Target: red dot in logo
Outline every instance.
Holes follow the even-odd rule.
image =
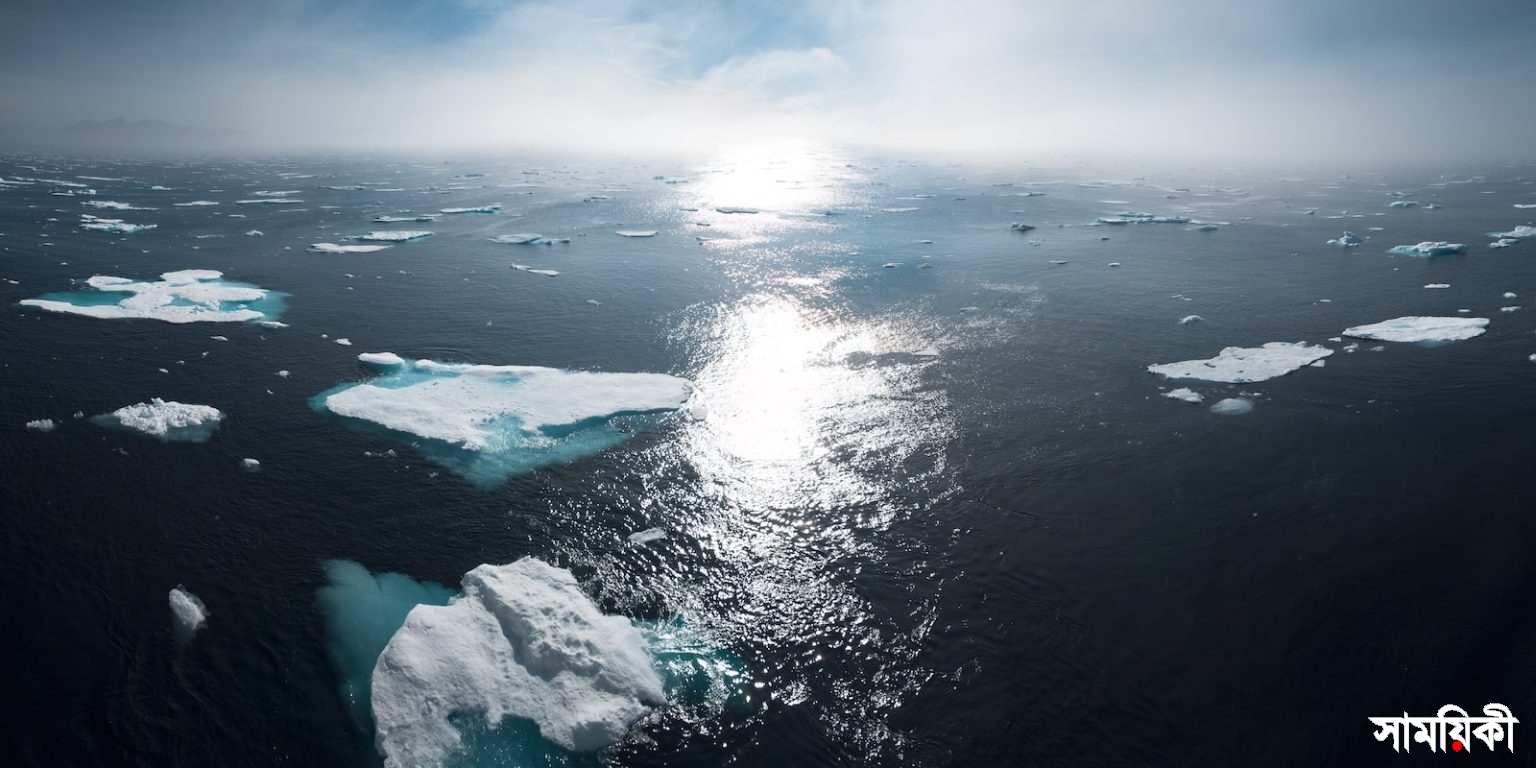
[[[1460,752],[1463,748],[1463,744],[1458,740],[1453,741],[1451,746],[1454,752]]]

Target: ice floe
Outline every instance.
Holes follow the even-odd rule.
[[[400,231],[375,231],[353,238],[358,241],[373,242],[405,242],[422,239],[433,235],[431,231],[398,230]]]
[[[1424,285],[1424,289],[1446,289],[1451,288],[1451,284],[1439,283],[1433,283]]]
[[[395,223],[416,222],[421,223],[437,221],[440,216],[439,214],[426,214],[422,215],[405,216],[383,215],[378,215],[371,220],[376,223]]]
[[[1443,255],[1465,253],[1465,245],[1443,241],[1425,241],[1414,245],[1402,245],[1391,248],[1389,252],[1394,254],[1429,258]]]
[[[248,472],[256,472],[260,471],[261,467],[259,460],[252,458],[243,458],[241,461],[241,465],[242,469]]]
[[[173,203],[174,206],[181,207],[197,207],[216,206],[220,204],[217,201],[203,200],[196,200],[187,202]]]
[[[440,209],[441,213],[446,214],[493,214],[502,210],[502,204],[496,203],[481,206],[467,207],[453,207]]]
[[[1326,244],[1341,247],[1356,247],[1362,244],[1363,240],[1354,233],[1346,230],[1339,238],[1328,240]]]
[[[657,527],[654,527],[629,534],[627,540],[632,543],[642,545],[666,539],[668,535],[664,529]]]
[[[121,234],[132,234],[157,228],[156,224],[138,224],[126,223],[123,219],[102,218],[82,213],[80,227],[87,230]]]
[[[99,200],[89,200],[87,201],[82,201],[82,205],[99,209],[124,210],[157,210],[153,208],[135,206],[131,204],[117,201]]]
[[[130,405],[93,418],[94,422],[101,426],[121,428],[138,432],[167,441],[188,442],[204,442],[212,436],[224,418],[224,414],[216,408],[208,405],[190,404],[154,398],[149,402]]]
[[[29,430],[43,432],[52,432],[57,426],[53,419],[44,418],[25,422],[25,428]]]
[[[536,233],[516,233],[499,235],[491,239],[495,242],[507,244],[522,244],[543,245],[566,244],[570,242],[569,238],[555,238],[545,237]]]
[[[1178,323],[1182,325],[1186,325],[1199,322],[1203,322],[1204,318],[1198,315],[1189,315],[1182,318]]]
[[[1018,222],[1014,222],[1010,224],[1009,229],[1013,231],[1024,232],[1030,231],[1036,229],[1036,226]]]
[[[536,268],[526,265],[513,263],[509,265],[512,269],[539,275],[553,277],[561,274],[556,270]]]
[[[362,363],[383,368],[393,368],[405,365],[405,360],[395,353],[386,352],[380,353],[365,353],[358,354],[357,358]]]
[[[1400,200],[1389,202],[1387,207],[1400,209],[1405,208],[1411,208],[1418,207],[1419,205],[1418,201]]]
[[[1405,316],[1376,323],[1351,327],[1343,332],[1343,336],[1393,342],[1443,342],[1469,339],[1483,334],[1489,322],[1488,318],[1420,316]]]
[[[462,594],[446,606],[424,605],[413,608],[377,659],[372,678],[372,709],[377,731],[377,744],[387,766],[443,766],[457,751],[462,739],[455,718],[474,718],[494,729],[507,717],[533,721],[542,737],[570,751],[589,752],[618,743],[636,721],[667,699],[661,676],[654,667],[643,634],[625,617],[603,614],[581,590],[571,572],[528,557],[508,565],[481,565],[464,576]]]
[[[285,197],[262,197],[264,198],[236,200],[237,205],[281,204],[298,204],[303,203],[303,200]]]
[[[318,253],[338,254],[353,253],[368,253],[382,251],[392,246],[386,245],[355,245],[324,242],[311,244],[307,250]]]
[[[1502,238],[1489,244],[1489,248],[1497,249],[1506,248],[1518,244],[1519,240],[1507,238]]]
[[[1536,227],[1525,225],[1519,225],[1506,232],[1492,232],[1488,233],[1490,237],[1505,239],[1513,239],[1536,238]]]
[[[663,374],[588,372],[525,366],[477,365],[418,360],[405,362],[373,381],[340,385],[311,400],[316,408],[406,435],[432,459],[482,487],[493,487],[510,475],[594,454],[625,440],[652,415],[678,409],[688,400],[692,387],[688,380]]]
[[[717,213],[728,214],[755,214],[760,213],[760,209],[745,207],[723,206],[715,209]]]
[[[152,319],[175,323],[208,322],[233,322],[275,320],[283,311],[286,294],[243,283],[223,280],[220,272],[209,270],[182,270],[162,274],[160,281],[135,281],[124,277],[94,276],[84,281],[92,292],[80,291],[46,294],[37,298],[21,300],[20,304],[54,312],[73,314],[104,319]]]
[[[1137,223],[1168,224],[1187,224],[1191,222],[1190,217],[1180,216],[1157,216],[1146,212],[1125,211],[1113,216],[1098,217],[1097,224],[1120,225]]]
[[[168,600],[175,622],[175,627],[180,638],[188,639],[206,624],[208,613],[206,607],[200,598],[185,589],[181,584],[169,591]]]
[[[1177,388],[1164,393],[1164,397],[1190,403],[1199,403],[1203,401],[1203,396],[1196,392],[1188,388]]]
[[[1223,349],[1213,358],[1147,366],[1149,372],[1175,379],[1191,378],[1224,383],[1244,383],[1264,381],[1285,375],[1333,353],[1333,349],[1309,345],[1305,342],[1270,342],[1256,348],[1228,347]]]
[[[645,238],[654,236],[658,233],[653,230],[619,230],[614,233],[620,236],[631,238]]]

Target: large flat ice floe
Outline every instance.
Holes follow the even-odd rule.
[[[355,253],[368,253],[381,251],[390,248],[390,245],[357,245],[322,242],[309,245],[307,250],[316,253],[338,254]]]
[[[154,398],[149,402],[126,406],[109,413],[94,417],[93,421],[102,426],[120,428],[135,431],[166,441],[189,442],[205,442],[216,431],[225,414],[218,409],[209,405],[190,404]]]
[[[498,212],[503,208],[500,203],[470,207],[453,207],[440,209],[442,214],[493,214]]]
[[[1352,327],[1345,330],[1342,334],[1350,337],[1395,342],[1443,342],[1469,339],[1483,334],[1489,322],[1488,318],[1460,317],[1406,316],[1376,323]]]
[[[532,720],[543,738],[570,751],[594,751],[619,742],[634,722],[667,699],[662,679],[653,666],[642,633],[625,617],[603,614],[580,589],[572,573],[526,557],[509,565],[483,565],[464,575],[462,595],[446,606],[421,605],[413,609],[378,658],[372,677],[372,707],[379,749],[387,766],[443,766],[455,754],[463,737],[451,718],[475,719],[494,729],[508,718]]]
[[[1389,252],[1397,255],[1401,255],[1428,258],[1444,255],[1465,253],[1465,244],[1451,243],[1444,241],[1425,241],[1414,245],[1402,245],[1391,248]]]
[[[81,214],[80,229],[120,234],[132,234],[157,228],[156,224],[138,224],[128,223],[121,219],[103,218],[87,214]]]
[[[106,319],[153,319],[173,323],[262,321],[275,320],[283,313],[286,294],[243,283],[224,280],[221,272],[209,270],[182,270],[162,274],[160,281],[140,281],[114,276],[92,276],[84,282],[91,290],[44,294],[38,298],[21,300],[20,304],[49,311]]]
[[[1536,238],[1536,227],[1525,225],[1519,225],[1508,231],[1504,232],[1492,232],[1488,233],[1490,237],[1515,239]]]
[[[693,389],[689,380],[662,374],[586,372],[537,367],[445,363],[428,360],[402,361],[373,381],[342,385],[313,398],[315,408],[406,435],[429,457],[481,487],[493,487],[511,475],[595,454],[628,438],[651,415],[681,408]],[[374,353],[368,362],[378,366],[386,353]]]
[[[1246,383],[1264,381],[1288,374],[1334,353],[1327,347],[1309,345],[1305,342],[1271,342],[1255,348],[1229,347],[1222,349],[1216,357],[1148,366],[1147,371],[1175,379],[1196,379],[1225,383]]]

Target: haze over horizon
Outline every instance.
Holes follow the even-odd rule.
[[[127,6],[97,0],[23,1],[0,10],[7,44],[0,51],[0,98],[6,123],[32,128],[122,117],[241,132],[239,142],[253,149],[553,148],[582,151],[671,151],[768,140],[811,140],[949,152],[1030,154],[1067,153],[1326,162],[1532,158],[1536,100],[1525,96],[1536,70],[1536,3],[1483,0],[1452,5],[1424,0],[1335,4],[1314,0],[1243,4],[1185,0],[1155,6],[1126,0],[965,0],[940,6],[911,0],[842,0],[834,3],[604,0],[550,3],[485,0],[368,3],[297,0],[224,6],[165,0]]]

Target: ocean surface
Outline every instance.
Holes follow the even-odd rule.
[[[336,620],[320,600],[340,560],[400,578],[441,603],[473,567],[533,557],[570,571],[600,610],[649,625],[684,624],[739,672],[718,695],[656,707],[616,747],[584,755],[541,744],[468,762],[635,766],[794,765],[1182,766],[1427,764],[1452,758],[1377,742],[1367,718],[1502,702],[1519,718],[1536,715],[1536,237],[1495,249],[1489,235],[1535,221],[1535,166],[1301,171],[947,162],[810,147],[776,147],[669,161],[537,157],[316,157],[143,161],[0,155],[0,602],[8,619],[0,637],[0,765],[379,766],[371,722],[349,697]],[[412,360],[680,376],[693,382],[694,408],[592,421],[588,438],[500,474],[466,471],[432,442],[327,413],[315,397],[377,376],[356,355],[384,351]],[[19,304],[105,275],[142,280],[193,268],[278,293],[281,326],[83,317]],[[1163,379],[1146,368],[1281,340],[1332,348],[1325,364],[1253,384]],[[206,441],[160,440],[90,418],[154,398],[217,407],[225,417]],[[1345,328],[1413,314],[1489,318],[1485,335],[1441,345],[1342,339]],[[307,247],[398,228],[433,233],[377,252],[326,254]],[[206,626],[179,633],[166,595],[180,584],[205,603]],[[1465,252],[1424,259],[1387,251],[1426,240],[1465,244]],[[156,226],[130,235],[81,229],[82,214]],[[501,204],[501,209],[403,224],[371,219]],[[1532,765],[1530,735],[1484,761]],[[570,240],[546,245],[495,242],[516,232]],[[1254,404],[1239,416],[1209,410],[1228,396]],[[1139,211],[1175,222],[1099,223]],[[1364,240],[1357,248],[1327,245],[1348,229]],[[628,536],[653,527],[667,537],[636,544]],[[372,629],[375,650],[402,618]],[[1163,397],[1187,385],[1203,403]]]

